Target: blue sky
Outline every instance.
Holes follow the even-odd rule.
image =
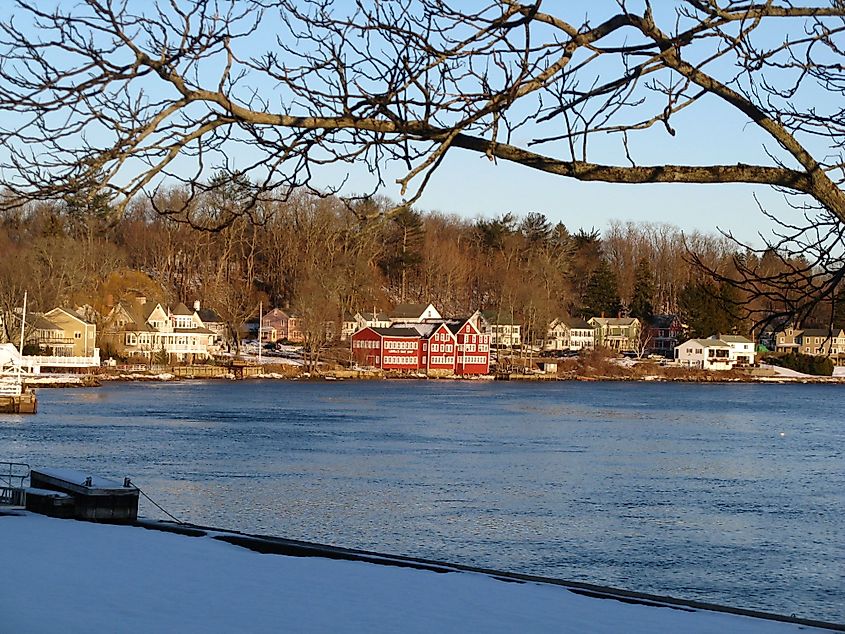
[[[769,232],[769,222],[758,210],[758,200],[769,210],[789,218],[794,215],[781,194],[767,187],[744,185],[617,185],[601,183],[583,183],[504,162],[493,163],[478,154],[452,149],[417,204],[418,209],[454,213],[468,218],[497,216],[507,212],[523,215],[529,212],[544,212],[553,222],[561,221],[572,230],[595,227],[603,231],[611,220],[669,223],[688,231],[715,232],[717,228],[735,233],[741,239],[758,244],[757,232]],[[672,118],[677,135],[673,137],[661,125],[629,137],[630,152],[640,166],[667,163],[692,164],[715,164],[754,163],[772,164],[765,151],[777,151],[775,144],[730,108],[709,97]],[[560,14],[576,24],[587,14],[594,24],[619,10],[615,0],[575,0],[565,3],[546,1],[543,9]],[[593,141],[588,160],[612,164],[627,164],[619,137],[602,136]],[[279,18],[268,19],[249,42],[248,55],[274,49],[275,26]],[[344,192],[357,193],[371,190],[371,175],[361,166],[354,166]],[[349,169],[348,165],[328,165],[316,171],[315,184],[331,185],[341,181]],[[393,180],[405,173],[398,166],[386,166],[382,194],[398,201],[401,192]],[[674,28],[674,2],[655,2],[658,21],[664,29]],[[554,156],[567,157],[553,146],[538,146],[537,151]],[[41,6],[57,3],[67,9],[75,0],[46,0]],[[762,33],[763,40],[779,41],[783,33]],[[234,148],[233,155],[249,162],[249,152]],[[261,79],[254,83],[272,95],[272,85]],[[339,0],[332,6],[340,12],[349,5],[349,0]],[[130,0],[129,6],[150,7],[142,0]],[[631,1],[628,7],[637,11],[642,2]],[[208,66],[209,77],[216,76],[217,66]],[[518,144],[529,138],[522,135],[511,142]],[[7,5],[0,9],[0,18],[10,11]]]

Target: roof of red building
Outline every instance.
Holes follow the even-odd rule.
[[[382,336],[391,337],[406,337],[419,338],[422,336],[420,332],[413,328],[409,327],[400,327],[393,326],[389,327],[372,327],[369,329]]]

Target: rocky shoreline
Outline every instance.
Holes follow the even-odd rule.
[[[698,370],[671,368],[672,372],[656,373],[644,372],[635,365],[631,367],[619,366],[611,371],[580,372],[572,370],[554,374],[516,373],[467,378],[458,376],[431,376],[394,373],[340,370],[317,373],[300,372],[296,373],[275,371],[267,367],[264,372],[247,376],[242,379],[333,381],[338,380],[437,380],[574,381],[591,382],[595,381],[612,382],[627,381],[701,383],[811,383],[840,384],[845,382],[845,378],[838,376],[785,375],[772,371],[747,371],[713,372]],[[235,375],[229,372],[221,372],[211,376],[207,373],[133,371],[129,372],[102,372],[95,374],[63,375],[45,374],[26,378],[26,382],[29,388],[87,388],[98,387],[107,382],[156,382],[210,380],[235,380]]]

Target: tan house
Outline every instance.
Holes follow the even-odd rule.
[[[777,332],[775,336],[775,348],[777,352],[796,353],[811,355],[820,355],[833,357],[836,363],[840,357],[845,356],[845,330],[836,327],[832,331],[825,328],[815,329],[801,329],[790,326],[783,331]]]
[[[641,327],[640,321],[636,318],[631,317],[617,318],[593,317],[588,320],[588,324],[596,328],[595,345],[608,348],[620,352],[635,352],[639,346]]]
[[[196,311],[187,308],[182,302],[170,309],[157,302],[149,302],[143,297],[138,297],[133,302],[119,302],[107,316],[101,339],[104,345],[108,345],[113,354],[126,357],[139,356],[150,360],[161,354],[166,355],[168,361],[189,362],[207,358],[214,349],[215,333],[206,328]]]
[[[96,345],[96,325],[87,321],[75,312],[59,307],[45,313],[44,317],[61,329],[65,339],[72,343],[70,356],[86,357],[93,356]]]
[[[26,316],[26,344],[30,346],[37,346],[39,354],[54,356],[72,356],[73,348],[73,338],[66,338],[64,330],[46,318],[43,314],[31,313]]]
[[[214,333],[214,343],[219,348],[223,346],[225,342],[229,341],[228,324],[214,310],[202,307],[200,300],[196,300],[193,305],[195,312],[204,326]]]

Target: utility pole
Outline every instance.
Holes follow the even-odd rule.
[[[21,328],[20,347],[19,351],[22,356],[23,354],[25,335],[25,325],[27,302],[27,291],[25,291],[23,303],[22,315],[21,320]]]

